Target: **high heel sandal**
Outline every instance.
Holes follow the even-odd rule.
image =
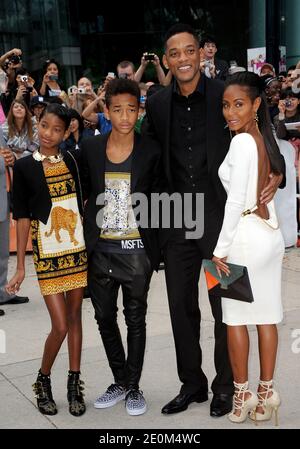
[[[272,419],[273,410],[275,413],[275,425],[277,426],[279,425],[278,420],[278,409],[281,403],[280,395],[272,388],[273,384],[273,380],[268,381],[264,381],[260,380],[258,385],[264,389],[264,390],[256,392],[259,400],[257,408],[263,408],[263,413],[255,411],[255,421],[266,421]],[[254,419],[254,415],[252,411],[249,418]],[[271,397],[268,393],[272,393]]]
[[[237,423],[241,423],[245,421],[247,417],[250,410],[254,410],[253,411],[255,417],[255,410],[258,403],[258,398],[256,394],[248,389],[248,381],[244,383],[238,383],[234,382],[235,389],[233,401],[233,410],[229,413],[228,418],[231,422]],[[251,395],[246,399],[244,398],[247,393]],[[240,411],[240,415],[235,414],[235,411]]]

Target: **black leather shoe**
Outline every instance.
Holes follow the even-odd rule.
[[[5,313],[1,308],[0,310],[0,316],[6,315],[5,314]]]
[[[170,414],[177,413],[183,411],[187,409],[190,403],[195,402],[199,403],[204,402],[208,400],[208,396],[207,392],[196,392],[198,393],[190,394],[185,394],[181,393],[178,395],[171,401],[162,408],[161,412],[164,414]]]
[[[30,302],[28,297],[14,296],[14,297],[0,304],[9,304],[7,305],[14,304],[21,304]]]
[[[221,393],[219,394],[214,394],[213,397],[210,407],[210,416],[215,417],[220,417],[225,415],[229,413],[232,409],[233,396],[228,394]]]

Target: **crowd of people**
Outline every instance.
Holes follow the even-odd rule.
[[[162,63],[155,53],[144,53],[137,71],[131,61],[122,61],[96,90],[86,76],[67,89],[62,85],[60,64],[52,59],[45,62],[39,87],[22,64],[22,50],[14,48],[0,58],[0,85],[1,93],[0,122],[0,304],[20,304],[28,302],[30,298],[17,296],[26,273],[25,256],[30,230],[34,263],[41,292],[51,319],[51,330],[46,340],[40,369],[33,387],[39,411],[49,416],[58,412],[51,388],[51,370],[64,338],[68,338],[69,364],[67,388],[70,414],[80,416],[86,411],[80,370],[82,337],[81,308],[85,292],[91,297],[95,316],[114,381],[95,401],[94,407],[100,409],[113,406],[125,398],[126,412],[133,416],[145,413],[148,405],[139,385],[145,352],[147,299],[153,273],[163,260],[176,353],[178,376],[182,384],[179,394],[162,408],[163,415],[182,412],[193,402],[208,401],[208,380],[202,369],[202,350],[199,342],[201,318],[198,300],[198,283],[203,259],[212,259],[220,276],[230,275],[229,262],[248,267],[254,303],[247,303],[209,296],[215,327],[215,378],[211,385],[213,396],[209,411],[212,417],[228,416],[231,422],[244,422],[248,417],[256,421],[270,420],[274,411],[276,416],[281,400],[273,384],[278,338],[276,325],[282,320],[281,285],[282,260],[285,248],[297,245],[300,215],[296,197],[300,168],[300,90],[297,81],[300,77],[300,64],[277,76],[271,63],[262,66],[260,76],[216,57],[217,45],[214,38],[207,36],[199,41],[197,34],[189,25],[176,24],[166,33]],[[193,199],[204,192],[204,233],[202,238],[188,239],[186,222],[179,228],[171,220],[169,228],[151,226],[151,211],[143,221],[138,218],[130,196],[139,192],[149,199],[153,193],[192,194]],[[260,354],[260,375],[256,393],[249,389],[248,376],[249,335],[247,325],[257,325]],[[17,224],[17,269],[11,280],[7,281],[9,250],[9,218],[11,209]],[[124,314],[127,327],[127,352],[122,341],[117,320],[117,297],[122,288]],[[147,83],[140,82],[149,63],[154,65],[157,79]],[[279,211],[287,205],[292,212],[288,218]],[[196,213],[197,202],[191,207]]]

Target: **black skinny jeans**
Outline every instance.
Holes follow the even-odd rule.
[[[106,253],[95,250],[89,259],[88,283],[92,301],[95,311],[95,316],[104,346],[110,367],[113,373],[115,382],[124,386],[128,389],[138,388],[143,365],[146,337],[146,324],[145,320],[147,307],[147,298],[152,272],[151,264],[146,254],[142,253],[132,254],[124,254]],[[123,311],[127,327],[127,347],[128,353],[126,357],[117,321],[117,297],[121,285],[123,296]]]

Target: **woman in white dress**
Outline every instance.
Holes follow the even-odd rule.
[[[229,273],[227,262],[247,266],[254,298],[254,303],[247,303],[222,297],[223,321],[227,324],[228,346],[234,379],[235,391],[232,412],[228,415],[231,422],[244,422],[251,411],[250,418],[261,421],[269,420],[275,410],[277,424],[277,410],[280,404],[279,394],[273,389],[273,375],[275,366],[278,338],[276,323],[282,321],[281,286],[281,275],[284,244],[281,232],[279,228],[273,200],[267,204],[261,200],[261,194],[268,182],[271,173],[280,174],[281,163],[279,150],[272,133],[266,101],[261,89],[259,77],[253,73],[244,72],[233,75],[226,83],[223,99],[223,113],[231,131],[236,133],[232,140],[229,151],[219,170],[219,175],[228,196],[226,204],[223,224],[215,250],[213,259],[219,272]],[[248,390],[248,363],[249,345],[248,324],[256,325],[258,333],[260,364],[260,379],[257,394]]]

